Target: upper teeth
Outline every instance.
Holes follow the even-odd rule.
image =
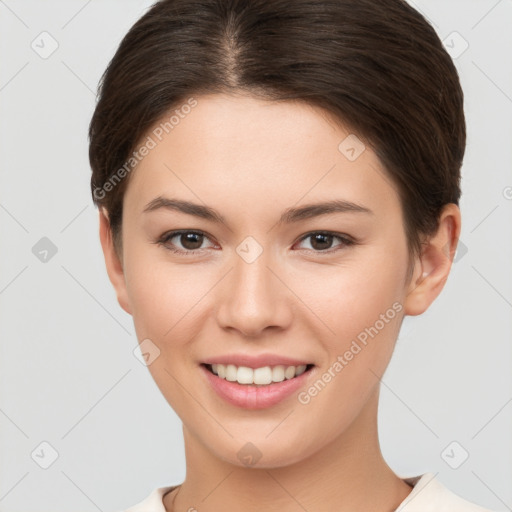
[[[300,375],[306,370],[306,365],[294,366],[287,366],[280,365],[272,367],[268,366],[254,369],[242,366],[238,367],[231,364],[226,365],[220,364],[212,364],[212,371],[220,377],[230,381],[236,381],[240,384],[246,384],[267,385],[273,382],[280,382],[286,379],[290,379]]]

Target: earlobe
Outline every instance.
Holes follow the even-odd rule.
[[[460,234],[461,224],[460,210],[457,205],[450,203],[444,207],[440,216],[437,233],[423,243],[421,255],[417,259],[415,263],[415,270],[404,303],[404,310],[406,315],[415,316],[425,312],[442,290],[448,278]]]
[[[108,215],[103,208],[99,208],[99,230],[100,240],[104,256],[107,273],[116,293],[119,304],[128,314],[132,314],[128,299],[128,295],[126,287],[124,271],[122,263],[115,249],[111,230]]]

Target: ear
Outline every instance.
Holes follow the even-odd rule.
[[[440,215],[437,233],[424,241],[421,255],[417,257],[414,268],[413,277],[409,285],[404,303],[404,314],[413,316],[421,314],[426,311],[442,290],[448,278],[460,235],[461,223],[460,209],[453,203],[448,203],[443,209]]]
[[[120,305],[128,314],[132,314],[128,298],[123,267],[119,257],[114,246],[108,215],[104,209],[100,207],[99,216],[99,229],[100,239],[105,261],[107,273],[112,284],[116,292],[117,298]]]

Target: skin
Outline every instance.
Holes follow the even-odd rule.
[[[355,161],[349,161],[337,148],[350,132],[321,109],[298,102],[269,102],[246,95],[198,95],[198,105],[141,161],[131,175],[124,199],[122,253],[115,251],[106,213],[100,210],[100,236],[108,273],[122,308],[132,315],[138,340],[150,339],[161,352],[148,368],[167,401],[182,420],[187,463],[186,478],[181,487],[163,497],[166,510],[209,512],[227,510],[295,512],[301,510],[394,511],[412,489],[395,474],[382,458],[377,429],[379,382],[390,360],[403,316],[422,314],[438,296],[446,282],[460,232],[460,213],[456,204],[445,205],[436,235],[425,241],[423,253],[415,258],[412,280],[406,281],[408,255],[400,202],[397,191],[369,146]],[[403,308],[307,405],[299,403],[296,393],[268,409],[246,410],[226,403],[211,389],[198,367],[203,359],[230,353],[289,355],[316,364],[303,391],[313,384],[349,347],[358,334],[378,320],[397,301]],[[369,207],[374,214],[351,212],[325,214],[290,224],[276,222],[286,209],[339,198]],[[147,204],[160,195],[213,207],[225,219],[223,224],[164,208],[144,213]],[[194,247],[178,236],[163,245],[155,243],[166,232],[180,229],[201,230],[208,236],[198,241],[194,255],[175,254],[169,247],[186,250]],[[261,255],[250,264],[240,257],[235,248],[249,235],[264,249]],[[307,234],[325,230],[352,237],[357,243],[349,246],[334,237],[324,250]],[[263,454],[256,464],[246,467],[236,454],[249,441]]]

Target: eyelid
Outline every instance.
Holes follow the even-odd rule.
[[[214,245],[215,245],[209,235],[203,231],[198,229],[180,229],[176,230],[173,230],[166,232],[159,237],[154,243],[161,245],[171,251],[179,254],[183,254],[192,255],[200,253],[207,248],[189,250],[183,249],[175,249],[171,248],[166,245],[171,239],[177,236],[184,234],[190,234],[190,233],[203,236],[207,240]]]
[[[292,247],[315,235],[324,235],[331,236],[341,241],[341,243],[331,248],[323,250],[305,249],[299,249],[310,253],[324,255],[332,254],[351,246],[357,244],[357,241],[348,235],[341,233],[334,232],[326,230],[316,230],[304,234],[295,242]],[[207,233],[198,229],[180,229],[169,231],[161,235],[154,243],[161,245],[172,252],[179,254],[190,255],[200,254],[204,252],[206,248],[193,249],[189,250],[185,249],[178,249],[172,248],[167,245],[170,239],[183,234],[194,234],[202,236],[215,246],[215,244]]]
[[[349,246],[356,245],[357,241],[348,235],[341,233],[334,232],[326,230],[317,230],[307,233],[297,240],[297,241],[294,245],[303,241],[315,235],[321,234],[331,236],[340,240],[341,240],[341,244],[329,249],[323,250],[305,249],[301,249],[310,253],[319,254],[332,254]]]

